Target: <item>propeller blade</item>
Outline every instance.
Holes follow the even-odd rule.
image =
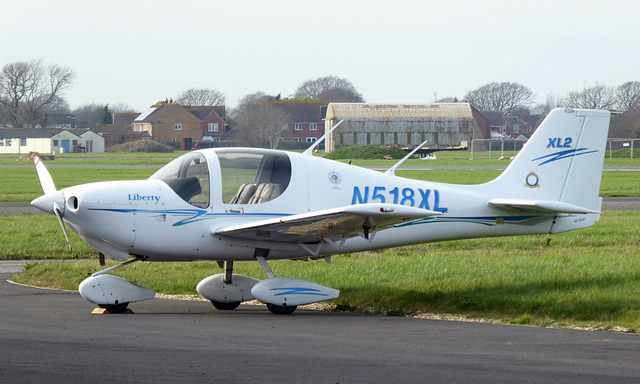
[[[60,224],[65,237],[69,247],[70,251],[72,251],[72,247],[70,242],[62,216],[62,211],[60,206],[57,202],[53,202],[53,210]]]
[[[55,185],[51,176],[38,155],[33,155],[33,159],[39,179],[45,195],[53,193],[57,191]]]

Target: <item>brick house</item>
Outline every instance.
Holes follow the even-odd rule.
[[[202,140],[207,141],[218,141],[222,140],[227,131],[228,127],[225,120],[225,106],[183,106],[190,111],[189,112],[193,114],[201,120],[202,132]]]
[[[155,104],[136,118],[131,125],[134,132],[149,132],[152,139],[161,142],[175,142],[180,143],[180,149],[185,150],[191,149],[194,142],[201,141],[206,136],[215,138],[223,135],[226,131],[226,124],[216,109],[224,116],[224,107],[184,106],[168,101],[162,101]]]
[[[325,101],[295,101],[284,100],[280,101],[270,101],[266,103],[272,103],[283,109],[290,118],[287,128],[282,137],[282,141],[309,143],[315,142],[324,135],[324,120],[329,102]]]
[[[132,123],[141,113],[114,113],[113,124],[105,124],[92,129],[95,132],[104,138],[105,148],[109,148],[111,146],[150,138],[149,133],[147,132],[136,132],[132,131]]]
[[[526,122],[521,118],[517,116],[503,116],[503,113],[499,111],[482,111],[481,114],[491,121],[491,130],[501,135],[508,136],[515,139],[523,132],[529,136],[536,130],[534,126]]]

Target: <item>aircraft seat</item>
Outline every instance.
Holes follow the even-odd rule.
[[[246,204],[250,201],[257,189],[257,184],[247,183],[241,185],[236,195],[230,200],[229,204]]]

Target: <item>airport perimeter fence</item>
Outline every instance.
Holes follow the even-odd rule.
[[[475,139],[471,141],[470,156],[470,160],[488,160],[508,159],[513,158],[525,145],[527,141],[511,140],[487,139]],[[607,141],[607,156],[612,159],[614,152],[621,150],[628,150],[628,155],[623,151],[624,157],[634,158],[634,150],[640,150],[639,144],[636,144],[640,139],[624,138],[609,138]]]

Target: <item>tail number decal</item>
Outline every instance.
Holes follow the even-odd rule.
[[[571,148],[571,146],[573,139],[570,137],[563,138],[557,137],[559,138],[549,138],[549,142],[548,143],[547,148]]]
[[[446,213],[449,208],[440,207],[440,195],[438,189],[421,189],[405,188],[401,189],[397,187],[389,190],[386,187],[380,186],[371,187],[367,186],[362,188],[355,186],[353,192],[352,200],[351,204],[362,204],[370,202],[390,203],[404,205]]]

